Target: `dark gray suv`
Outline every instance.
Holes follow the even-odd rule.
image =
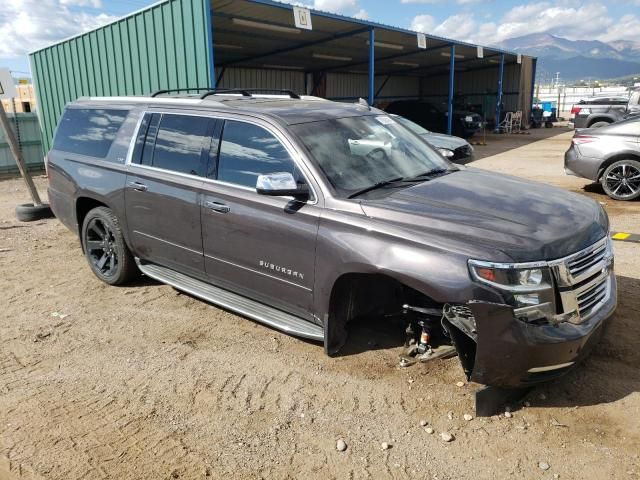
[[[455,347],[467,376],[477,382],[501,386],[520,386],[555,378],[584,357],[617,305],[608,219],[602,208],[590,199],[552,187],[451,164],[421,138],[383,112],[360,104],[345,104],[294,95],[266,96],[212,92],[200,95],[161,97],[84,98],[67,105],[48,156],[49,198],[57,217],[78,236],[91,269],[102,280],[115,286],[131,280],[138,272],[275,328],[323,343],[327,354],[336,355],[346,341],[351,320],[377,317],[399,322],[398,334],[420,354],[428,356],[443,343]]]

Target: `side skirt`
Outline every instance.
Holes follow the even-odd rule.
[[[154,279],[199,298],[294,336],[297,336],[320,342],[324,340],[324,331],[322,327],[309,322],[305,320],[239,295],[201,281],[162,266],[148,263],[141,263],[139,259],[135,259],[139,269],[146,275]]]

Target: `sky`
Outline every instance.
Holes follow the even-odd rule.
[[[518,0],[499,1],[495,0],[298,0],[286,2],[310,6],[318,9],[366,19],[389,25],[407,28],[440,36],[486,45],[494,44],[506,39],[533,33],[549,32],[564,38],[607,41],[624,40],[640,40],[640,0],[618,0],[598,1],[556,0],[529,2]],[[28,52],[54,42],[96,27],[151,4],[153,0],[0,0],[0,67],[8,67],[17,77],[29,72]]]

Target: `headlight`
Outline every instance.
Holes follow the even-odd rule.
[[[437,149],[443,157],[447,158],[451,158],[454,156],[454,152],[451,150],[444,148],[439,148]]]
[[[549,303],[552,307],[555,302],[552,275],[549,266],[533,264],[498,264],[474,260],[469,260],[469,266],[472,278],[476,281],[493,287],[500,290],[506,301],[515,307],[529,307]]]

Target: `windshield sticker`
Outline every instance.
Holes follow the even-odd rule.
[[[375,117],[377,121],[384,125],[391,125],[397,123],[391,117],[384,115],[380,115],[382,116],[377,116]]]

